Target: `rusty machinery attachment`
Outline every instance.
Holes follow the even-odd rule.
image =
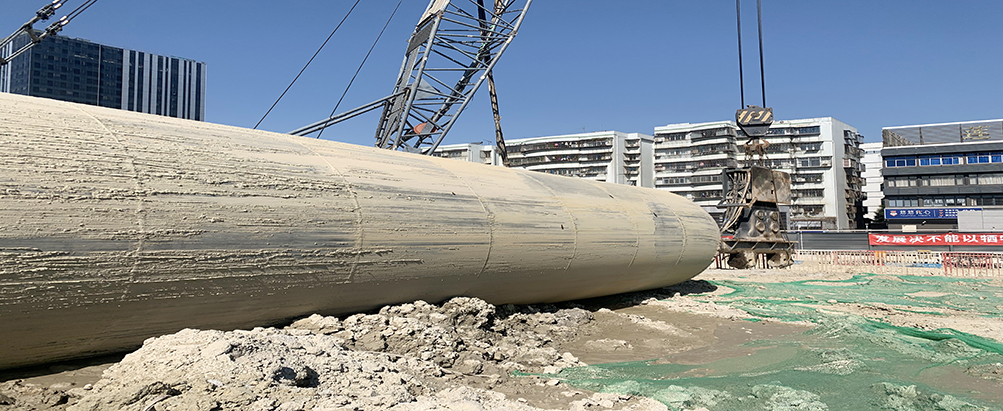
[[[740,269],[756,267],[758,261],[764,260],[769,267],[786,267],[791,265],[794,243],[786,238],[786,220],[781,214],[779,204],[790,204],[791,196],[790,175],[786,172],[771,170],[762,166],[768,144],[760,137],[765,136],[773,121],[772,108],[750,106],[736,112],[736,122],[750,139],[746,144],[748,166],[742,169],[725,169],[722,177],[724,196],[718,208],[726,208],[724,223],[721,228],[722,238],[719,252],[728,255],[728,265]],[[757,165],[751,164],[753,155],[758,155]]]
[[[725,221],[722,227],[722,242],[718,252],[728,255],[728,265],[741,269],[754,267],[761,258],[771,267],[786,267],[792,263],[793,242],[787,239],[785,233],[785,222],[778,205],[789,204],[791,195],[789,173],[771,170],[763,167],[754,166],[743,169],[725,170],[723,178],[725,199],[718,207],[726,208]]]

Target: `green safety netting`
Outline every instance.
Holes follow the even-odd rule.
[[[834,303],[850,303],[945,316],[945,310],[962,310],[986,316],[1000,316],[1003,290],[997,282],[981,279],[861,274],[847,280],[833,281],[808,280],[785,283],[761,283],[741,281],[717,281],[714,285],[734,290],[712,301],[744,310],[755,316],[816,323],[809,332],[774,339],[754,341],[743,346],[746,353],[701,364],[674,364],[671,357],[646,361],[597,365],[566,369],[553,376],[575,386],[596,391],[649,396],[676,410],[705,408],[709,410],[982,410],[1003,409],[1003,343],[951,329],[931,331],[893,325],[825,308]]]

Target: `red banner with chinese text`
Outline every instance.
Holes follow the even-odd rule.
[[[906,245],[917,246],[940,245],[961,245],[984,246],[1003,246],[1003,234],[996,234],[949,233],[945,234],[869,234],[869,245]]]

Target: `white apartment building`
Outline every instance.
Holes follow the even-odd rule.
[[[860,144],[863,138],[856,129],[831,117],[776,121],[765,138],[770,144],[764,166],[792,174],[792,201],[789,218],[791,229],[840,229],[855,228],[862,215],[863,186]],[[720,220],[725,210],[716,207],[722,200],[722,171],[727,168],[736,168],[746,165],[743,145],[748,139],[732,120],[718,122],[672,124],[655,128],[654,151],[655,187],[677,193],[691,199]]]
[[[883,201],[883,190],[882,161],[881,150],[883,145],[880,141],[875,143],[864,143],[859,146],[865,151],[862,160],[864,168],[862,175],[866,183],[863,189],[865,197],[863,204],[866,217],[873,219],[876,217],[876,211],[880,209]]]
[[[491,165],[501,165],[501,160],[496,151],[495,146],[481,143],[469,143],[465,144],[440,145],[434,152],[433,155],[439,157],[454,159]]]
[[[509,167],[593,180],[646,187],[653,187],[654,178],[653,155],[653,137],[645,134],[614,131],[597,132],[510,140],[506,142],[509,163]],[[434,151],[436,156],[497,165],[503,165],[494,145],[467,144],[442,145]]]

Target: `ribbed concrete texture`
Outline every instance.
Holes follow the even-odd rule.
[[[690,201],[667,192],[602,183],[272,133],[0,93],[0,369],[133,348],[149,337],[188,328],[230,329],[273,324],[312,313],[337,314],[419,299],[434,302],[454,296],[476,296],[495,304],[552,302],[667,286],[689,279],[708,266],[718,245],[718,230],[711,217]]]

